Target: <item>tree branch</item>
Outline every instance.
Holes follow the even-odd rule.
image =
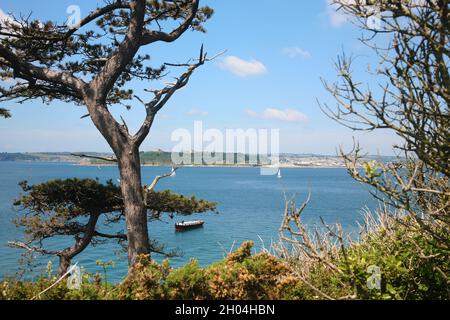
[[[107,234],[96,231],[94,232],[94,236],[102,237],[103,238],[112,239],[127,240],[127,235],[125,234],[120,233],[116,234]]]
[[[100,8],[98,8],[87,16],[81,20],[77,27],[71,28],[65,35],[66,39],[72,35],[82,27],[86,25],[96,19],[106,14],[118,9],[131,9],[130,3],[129,2],[125,2],[121,0],[117,0],[116,2],[112,3]]]
[[[77,78],[66,72],[59,72],[49,69],[35,66],[29,63],[25,62],[21,59],[9,49],[2,45],[0,45],[0,57],[7,61],[9,65],[14,71],[14,76],[21,78],[30,82],[30,84],[34,84],[36,80],[40,80],[69,87],[72,91],[76,93],[76,99],[82,99],[83,95],[83,90],[86,85],[83,80]]]
[[[113,158],[108,158],[99,156],[95,156],[83,154],[77,154],[71,153],[70,155],[79,157],[84,158],[89,158],[101,160],[111,162],[117,162],[117,159]]]
[[[140,45],[147,45],[159,41],[168,42],[172,42],[179,38],[189,27],[194,19],[196,17],[199,5],[199,0],[192,0],[192,4],[191,11],[189,15],[181,25],[169,33],[158,31],[147,31],[143,34]]]
[[[42,248],[34,246],[30,246],[29,244],[23,242],[17,241],[8,241],[7,243],[9,247],[14,248],[26,249],[27,250],[32,252],[36,252],[45,255],[56,255],[60,254],[60,251],[52,251],[46,250]]]
[[[172,167],[171,171],[168,173],[162,175],[156,176],[151,184],[147,187],[144,189],[148,192],[149,191],[155,190],[154,189],[156,185],[160,180],[174,175],[176,170],[179,168],[177,167]]]
[[[144,26],[144,20],[146,5],[146,0],[132,0],[130,4],[132,11],[129,27],[124,39],[115,52],[111,57],[109,57],[102,69],[95,77],[90,84],[90,90],[94,95],[96,100],[103,103],[109,93],[117,79],[123,71],[126,66],[131,60],[139,49],[142,35],[142,30]]]

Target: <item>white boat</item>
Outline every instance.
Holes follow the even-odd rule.
[[[176,171],[174,167],[172,167],[170,176],[172,177],[176,176]]]
[[[279,169],[277,174],[277,178],[282,178],[281,174],[281,170]]]
[[[176,231],[183,231],[190,230],[196,228],[202,227],[204,223],[204,221],[202,220],[197,220],[193,221],[184,221],[175,223],[175,227]]]

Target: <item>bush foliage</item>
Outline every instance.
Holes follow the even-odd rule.
[[[393,219],[386,224],[380,226],[376,232],[370,232],[364,236],[362,240],[351,245],[345,251],[341,250],[336,258],[331,261],[342,272],[332,272],[322,263],[318,262],[314,263],[307,276],[308,281],[322,292],[332,297],[340,297],[360,299],[393,299],[397,300],[450,299],[450,282],[448,277],[450,269],[449,251],[435,244],[431,237],[426,238],[420,228],[409,217],[401,220]],[[373,271],[372,266],[380,270],[380,287],[371,289],[368,284]],[[316,292],[308,289],[307,297],[312,298],[317,296]],[[434,230],[441,235],[448,238],[449,234],[442,230]]]

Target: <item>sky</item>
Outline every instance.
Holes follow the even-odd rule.
[[[320,110],[318,101],[335,106],[334,100],[324,88],[321,79],[332,82],[337,79],[333,64],[338,55],[344,51],[358,58],[356,75],[363,81],[375,86],[375,80],[366,74],[368,64],[374,65],[377,61],[371,52],[358,41],[361,32],[340,13],[330,6],[328,0],[244,0],[202,0],[201,4],[211,6],[215,11],[214,15],[205,25],[207,34],[189,31],[174,43],[156,43],[141,49],[140,53],[149,53],[156,67],[161,62],[180,63],[197,56],[202,43],[210,56],[226,50],[221,56],[196,70],[188,85],[177,93],[159,113],[149,135],[140,148],[144,151],[160,149],[171,150],[178,142],[170,140],[172,133],[178,129],[194,130],[194,121],[202,121],[204,129],[217,129],[223,132],[227,129],[280,129],[280,152],[291,153],[335,154],[339,146],[350,151],[354,137],[368,153],[390,155],[394,144],[400,141],[393,133],[382,131],[368,133],[354,132],[341,126],[330,119]],[[37,100],[19,105],[12,102],[0,103],[0,107],[8,108],[14,117],[0,120],[0,152],[17,152],[110,151],[109,147],[89,118],[80,119],[86,112],[86,108],[56,101],[47,106]],[[31,12],[36,19],[64,22],[70,14],[66,11],[72,4],[80,7],[82,17],[102,2],[89,0],[57,0],[24,1],[0,0],[0,19],[8,14],[27,15]],[[132,110],[114,106],[114,116],[124,116],[131,131],[137,130],[144,119],[145,113],[143,106],[137,101],[132,101]],[[162,84],[141,82],[132,83],[136,93]],[[179,74],[183,70],[174,70],[168,76],[168,80]]]

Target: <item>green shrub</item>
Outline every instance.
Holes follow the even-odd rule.
[[[166,298],[171,299],[190,299],[194,300],[205,299],[209,299],[213,298],[210,294],[208,283],[209,280],[203,269],[200,268],[197,260],[191,260],[190,262],[183,266],[172,271],[168,276],[164,284],[164,289],[166,293]]]

